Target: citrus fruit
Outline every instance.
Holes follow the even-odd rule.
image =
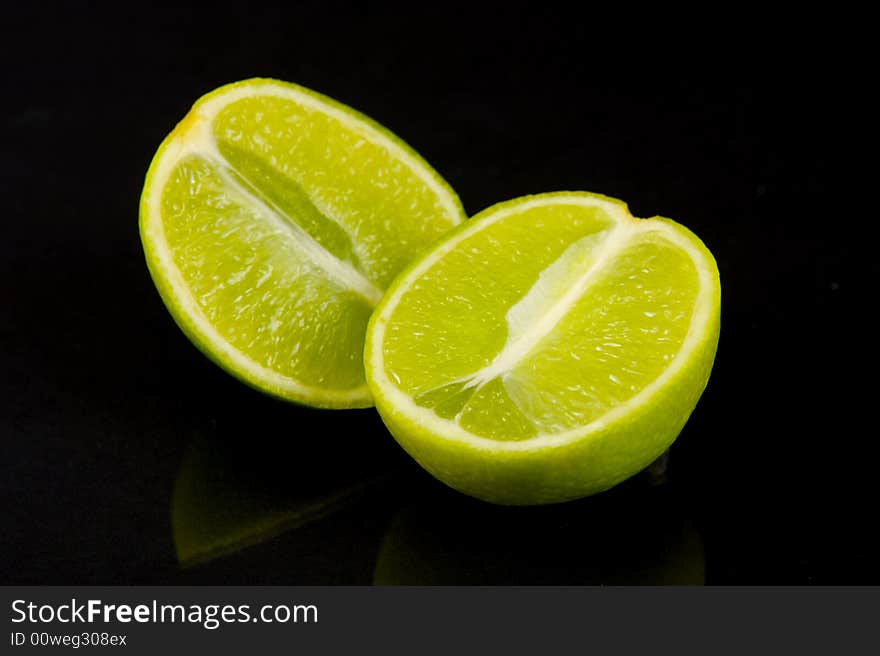
[[[502,504],[542,504],[573,499],[605,490],[646,467],[671,445],[693,410],[707,382],[714,359],[719,334],[720,282],[713,256],[694,234],[667,218],[634,219],[623,202],[594,194],[563,192],[521,198],[491,207],[447,235],[396,279],[376,309],[368,327],[365,354],[367,377],[377,408],[392,434],[410,455],[439,480],[474,497]]]
[[[361,362],[367,321],[387,285],[412,257],[465,218],[455,193],[425,161],[393,134],[351,108],[297,85],[266,79],[253,79],[225,86],[201,98],[159,147],[147,174],[140,205],[140,230],[148,267],[167,307],[184,332],[207,356],[236,377],[263,391],[285,399],[320,407],[363,407],[372,405]]]

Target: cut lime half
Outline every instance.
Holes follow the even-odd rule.
[[[641,470],[665,451],[680,432],[707,383],[719,336],[720,282],[713,256],[696,236],[668,218],[634,219],[623,202],[593,194],[564,192],[525,197],[491,207],[448,235],[395,280],[370,321],[365,354],[367,377],[380,414],[399,443],[432,474],[452,487],[479,498],[503,504],[541,504],[582,497],[608,488]]]
[[[253,79],[225,86],[201,98],[158,149],[147,175],[140,206],[140,231],[150,272],[168,309],[189,338],[216,363],[250,385],[278,397],[320,407],[362,407],[372,405],[361,362],[367,320],[391,280],[416,255],[465,218],[460,203],[451,189],[419,155],[387,130],[347,106],[296,85],[267,79]]]

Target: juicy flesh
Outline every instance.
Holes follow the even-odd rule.
[[[211,122],[213,144],[182,157],[168,178],[161,199],[163,230],[171,257],[202,313],[225,340],[261,366],[310,385],[350,390],[364,385],[362,350],[367,321],[384,288],[413,255],[450,228],[449,213],[433,190],[400,160],[333,116],[283,98],[242,98],[223,109]]]
[[[508,216],[467,237],[431,266],[402,296],[387,325],[384,344],[385,366],[395,384],[415,399],[416,403],[480,436],[497,439],[518,440],[564,431],[589,423],[645,388],[669,366],[686,337],[698,288],[697,270],[688,254],[661,233],[634,222],[620,228],[597,207],[548,205],[534,207]]]
[[[281,98],[254,97],[240,100],[226,107],[215,119],[213,128],[220,154],[338,258],[350,261],[379,288],[385,288],[417,252],[444,234],[450,227],[449,211],[440,198],[410,166],[359,132],[348,128],[333,116]]]

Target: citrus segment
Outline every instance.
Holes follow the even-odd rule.
[[[290,400],[323,407],[358,407],[372,404],[364,378],[362,353],[367,320],[391,279],[417,253],[463,219],[460,203],[447,185],[422,159],[389,132],[347,107],[295,85],[269,80],[251,80],[223,87],[201,99],[159,148],[146,179],[141,206],[141,233],[149,268],[167,306],[182,328],[206,354],[230,372],[259,389]]]
[[[368,331],[365,362],[377,407],[396,438],[423,466],[450,485],[480,498],[505,503],[541,503],[578,497],[604,489],[639,471],[665,450],[676,437],[706,384],[717,344],[720,296],[717,269],[709,251],[693,234],[668,219],[634,219],[621,202],[588,193],[560,193],[523,198],[490,208],[446,237],[396,281],[376,310]]]

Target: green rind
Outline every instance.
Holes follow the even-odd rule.
[[[373,314],[367,329],[365,360],[367,381],[371,388],[377,410],[397,442],[428,472],[451,487],[481,500],[504,505],[537,505],[562,502],[588,496],[611,488],[642,470],[669,448],[683,428],[707,384],[716,353],[720,330],[720,279],[714,257],[698,237],[686,228],[669,219],[654,217],[673,226],[694,244],[712,273],[707,299],[713,309],[690,358],[647,398],[629,412],[606,423],[601,419],[585,427],[583,433],[559,445],[545,445],[535,449],[510,449],[486,447],[430,432],[411,417],[394,406],[383,396],[372,365],[371,350],[382,346],[374,343],[373,331],[386,302],[400,286],[408,284],[408,274],[418,263],[414,262],[394,282]],[[470,220],[468,226],[498,211],[536,197],[528,196],[492,206]],[[460,226],[436,243],[423,257],[438,249],[466,226]],[[568,191],[538,196],[572,196]],[[614,199],[600,197],[607,200],[626,205]]]
[[[400,137],[386,127],[370,117],[339,101],[313,90],[291,82],[270,78],[255,77],[224,85],[200,97],[191,108],[190,113],[212,98],[237,88],[262,84],[273,84],[296,90],[346,114],[366,125],[383,135],[420,164],[428,175],[437,185],[443,189],[459,210],[458,223],[463,222],[467,217],[458,195],[443,177],[413,148]]]
[[[147,266],[159,294],[173,320],[194,346],[209,360],[239,381],[260,392],[281,400],[324,409],[351,409],[373,407],[373,401],[367,388],[361,398],[348,399],[342,394],[327,393],[325,397],[309,394],[297,395],[290,390],[276,387],[266,380],[234,366],[205,335],[191,315],[183,309],[163,272],[152,263],[152,244],[147,240],[143,240]]]
[[[238,380],[259,391],[282,400],[324,409],[347,409],[372,407],[373,403],[368,385],[350,390],[318,390],[314,393],[298,393],[279,387],[260,377],[236,367],[204,333],[192,315],[183,309],[166,273],[155,263],[159,261],[155,246],[148,236],[146,225],[148,219],[147,200],[157,166],[175,137],[177,130],[206,102],[237,88],[266,84],[284,86],[311,97],[346,114],[383,135],[415,160],[429,177],[446,193],[459,212],[457,217],[449,217],[459,224],[467,218],[459,199],[449,184],[411,147],[399,137],[373,119],[334,99],[296,84],[269,78],[251,78],[222,86],[200,97],[174,130],[169,133],[157,149],[146,174],[139,206],[139,230],[148,269],[162,300],[175,322],[191,342],[211,361]]]

